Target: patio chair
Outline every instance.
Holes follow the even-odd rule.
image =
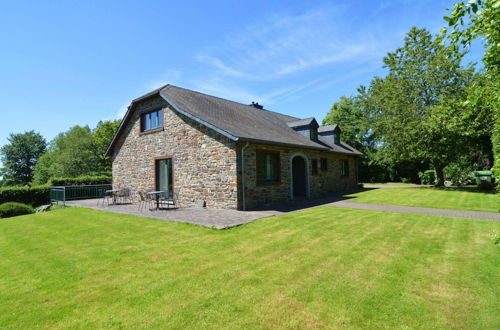
[[[172,206],[175,208],[179,208],[180,207],[179,198],[180,188],[176,188],[173,192],[171,191],[169,192],[167,196],[161,196],[159,200],[159,204],[162,205],[167,205],[167,208],[171,208],[169,207]]]
[[[129,188],[121,188],[117,195],[118,201],[118,202],[123,204],[127,199],[129,203],[132,203],[131,189]]]
[[[139,197],[140,197],[139,204],[139,211],[141,211],[145,205],[149,205],[149,210],[151,210],[153,205],[154,201],[149,195],[144,192],[140,191],[138,191]]]
[[[104,204],[106,201],[109,207],[109,201],[111,199],[113,199],[113,194],[111,191],[107,191],[107,189],[99,189],[98,191],[98,195],[99,197],[97,201],[97,206],[99,206],[99,202],[101,202],[101,205],[104,206]]]

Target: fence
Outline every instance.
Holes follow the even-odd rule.
[[[102,198],[106,190],[112,190],[112,184],[101,184],[99,185],[93,185],[71,186],[54,186],[50,187],[50,196],[51,202],[60,202],[64,203],[66,201],[83,199],[87,199]]]

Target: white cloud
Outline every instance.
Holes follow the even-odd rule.
[[[248,80],[255,80],[268,81],[288,75],[338,62],[347,62],[351,63],[379,56],[385,40],[358,26],[354,29],[355,23],[345,19],[349,13],[344,6],[325,6],[308,11],[300,15],[273,15],[256,25],[251,25],[229,35],[219,44],[208,47],[195,57],[199,61],[212,67],[219,77],[223,76]],[[338,22],[344,22],[342,26]],[[347,33],[345,31],[357,31]]]

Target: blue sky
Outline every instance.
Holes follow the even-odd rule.
[[[374,75],[383,75],[382,56],[401,45],[405,33],[414,25],[437,33],[444,24],[442,18],[454,1],[423,0],[343,1],[125,1],[1,1],[0,6],[0,146],[6,143],[8,134],[34,129],[50,140],[58,133],[74,125],[95,125],[99,120],[120,118],[132,99],[164,84],[169,83],[245,103],[257,101],[269,109],[303,118],[313,116],[321,121],[332,105],[342,95],[352,95],[360,84],[367,84]],[[471,54],[474,60],[480,59],[480,47]]]

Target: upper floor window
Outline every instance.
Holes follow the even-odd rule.
[[[340,134],[339,132],[335,132],[334,135],[334,143],[338,145],[340,144]]]
[[[347,160],[341,160],[341,175],[345,177],[349,176],[349,161]]]
[[[310,139],[314,141],[317,141],[318,139],[318,129],[315,127],[310,127]]]
[[[143,132],[155,129],[160,128],[163,126],[163,113],[162,108],[158,110],[152,111],[141,115],[141,131]]]
[[[275,183],[280,181],[280,156],[279,152],[265,151],[257,151],[256,159],[257,161],[257,184]]]

